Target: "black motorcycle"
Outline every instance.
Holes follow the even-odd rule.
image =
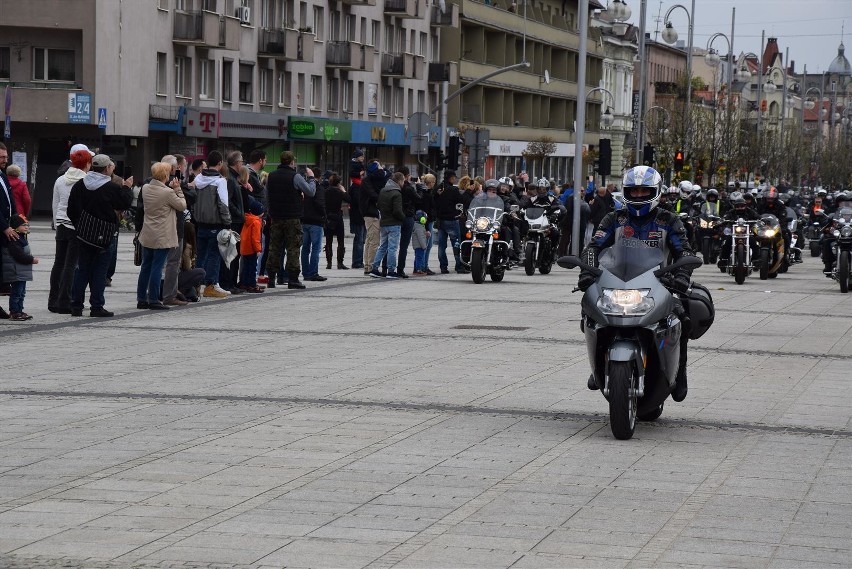
[[[776,216],[768,213],[762,215],[754,228],[759,248],[758,266],[760,279],[776,278],[784,260],[785,248],[779,220]]]
[[[698,238],[703,258],[705,264],[716,264],[721,246],[721,235],[719,225],[721,221],[721,217],[704,212],[700,215],[699,219]]]
[[[542,207],[527,207],[525,211],[525,219],[528,225],[527,239],[524,251],[524,266],[526,274],[530,276],[534,274],[536,268],[544,275],[549,274],[556,259],[556,250],[554,246],[554,241],[558,243],[559,231],[553,214],[548,214],[547,209]]]
[[[839,283],[841,292],[846,294],[849,290],[850,282],[850,266],[852,266],[852,209],[843,208],[833,216],[831,232],[834,238],[833,248],[836,260],[834,266],[831,277]]]
[[[470,268],[474,284],[480,284],[484,282],[486,275],[490,275],[492,281],[499,282],[503,280],[505,271],[509,264],[509,242],[500,239],[499,232],[505,211],[491,207],[478,207],[469,209],[468,215],[466,239],[460,243],[460,257],[463,265]]]

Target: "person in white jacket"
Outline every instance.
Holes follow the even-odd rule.
[[[48,310],[54,313],[71,314],[70,296],[78,254],[78,242],[75,229],[67,213],[68,200],[71,189],[75,183],[84,178],[91,167],[91,161],[94,154],[84,144],[75,144],[70,150],[70,167],[55,180],[52,203],[53,221],[56,232],[56,250],[54,263],[50,275],[50,286],[48,300]]]

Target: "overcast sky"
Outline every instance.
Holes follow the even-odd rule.
[[[837,49],[842,37],[846,50],[845,56],[852,62],[852,0],[695,0],[694,29],[694,45],[704,48],[710,36],[717,32],[730,36],[732,8],[736,7],[734,52],[760,52],[761,30],[765,30],[767,37],[777,37],[782,55],[789,47],[789,59],[795,62],[795,72],[800,73],[806,63],[809,73],[825,71],[837,54]],[[654,39],[654,31],[663,29],[662,19],[669,8],[679,3],[690,10],[692,0],[647,0],[646,29]],[[686,12],[678,7],[671,13],[671,20],[681,39],[686,43],[688,23]],[[633,11],[629,22],[639,26],[640,0],[625,0]],[[717,38],[712,45],[721,53],[727,52],[727,44],[723,38]],[[840,35],[845,21],[845,34]]]

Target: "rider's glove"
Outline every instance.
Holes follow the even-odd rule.
[[[578,283],[577,287],[584,292],[591,286],[596,282],[596,278],[593,274],[586,272],[581,272],[579,276]]]
[[[681,293],[686,293],[689,289],[691,285],[691,280],[688,275],[684,275],[675,275],[672,280],[672,287],[677,291]]]

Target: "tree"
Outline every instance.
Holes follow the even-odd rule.
[[[539,138],[531,141],[527,145],[526,149],[522,152],[522,156],[530,163],[527,168],[532,178],[535,176],[535,171],[532,165],[537,161],[541,162],[542,170],[542,176],[544,172],[544,159],[556,152],[556,145],[553,138],[547,136],[543,136]]]

